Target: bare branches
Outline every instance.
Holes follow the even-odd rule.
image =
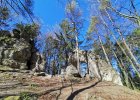
[[[1,0],[0,3],[1,8],[3,6],[4,8],[4,6],[8,8],[10,12],[10,13],[14,12],[18,15],[25,16],[23,17],[27,18],[26,13],[29,17],[30,19],[34,24],[33,15],[33,14],[30,8],[31,8],[32,4],[30,4],[34,1],[28,0],[29,1],[24,0],[20,1],[22,0]]]

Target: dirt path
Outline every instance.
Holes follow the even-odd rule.
[[[61,89],[47,94],[40,97],[39,100],[140,100],[140,92],[134,91],[129,89],[125,87],[116,85],[109,82],[105,82],[91,81],[92,82],[87,82],[87,83],[71,85],[70,87],[62,88]]]
[[[140,92],[136,91],[134,91],[123,86],[119,86],[114,84],[110,82],[98,82],[98,80],[87,81],[83,80],[79,81],[73,80],[73,81],[68,80],[64,82],[62,82],[60,77],[54,77],[50,78],[43,76],[33,76],[29,74],[13,72],[2,72],[4,73],[0,73],[0,99],[9,96],[20,96],[20,94],[26,92],[31,94],[35,94],[38,98],[33,100],[140,100]]]

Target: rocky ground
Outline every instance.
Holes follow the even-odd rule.
[[[14,72],[12,71],[1,71],[0,74],[0,100],[74,100],[72,99],[77,100],[140,100],[140,92],[131,90],[123,86],[119,86],[114,84],[110,82],[99,82],[99,81],[95,79],[90,81],[91,80],[78,79],[74,78],[64,81],[62,81],[61,77],[57,76],[51,78],[49,75],[45,76],[44,73],[39,73],[41,74],[35,73],[33,76],[32,72],[23,70],[15,70]]]

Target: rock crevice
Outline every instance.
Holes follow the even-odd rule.
[[[24,38],[20,38],[20,33],[16,33],[14,31],[12,35],[9,31],[0,31],[0,65],[6,66],[10,67],[14,69],[27,69],[31,70],[35,68],[36,66],[37,59],[41,56],[37,54],[38,52],[38,51],[35,47],[34,41],[33,40],[27,41],[28,40]],[[41,61],[38,65],[42,63],[44,61]],[[19,30],[18,32],[20,32]],[[43,60],[42,58],[41,60]],[[43,68],[42,69],[43,71]]]

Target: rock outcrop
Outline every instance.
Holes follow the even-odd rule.
[[[88,75],[92,78],[96,78],[95,77],[99,79],[102,79],[104,81],[110,81],[114,83],[119,85],[123,85],[121,81],[121,77],[120,76],[111,65],[107,64],[107,62],[106,61],[101,59],[96,56],[91,52],[90,52],[79,50],[79,57],[80,63],[86,63],[87,65],[88,72],[85,74],[90,74]],[[71,57],[70,55],[69,63],[70,63],[72,67],[72,64],[75,68],[75,70],[77,66],[76,61],[76,56],[74,53]],[[71,73],[74,71],[72,69],[71,72],[68,73]]]
[[[80,76],[78,71],[75,66],[71,65],[69,65],[68,67],[67,65],[66,72],[66,77],[79,77]]]
[[[116,69],[113,69],[111,65],[107,64],[104,60],[99,60],[98,67],[99,65],[99,69],[102,77],[102,80],[108,81],[112,81],[114,83],[119,85],[123,85],[121,79],[120,75],[114,70]]]
[[[0,31],[0,65],[11,67],[13,69],[31,69],[31,70],[36,67],[36,63],[38,59],[41,56],[37,55],[37,51],[34,45],[34,41],[33,40],[31,41],[27,41],[27,39],[21,38],[20,39],[20,34],[18,30],[14,30],[13,34],[9,33],[11,32],[5,31]],[[43,60],[44,59],[40,59],[40,62],[38,62],[38,66],[40,66],[42,64]],[[43,72],[43,67],[42,70]]]

